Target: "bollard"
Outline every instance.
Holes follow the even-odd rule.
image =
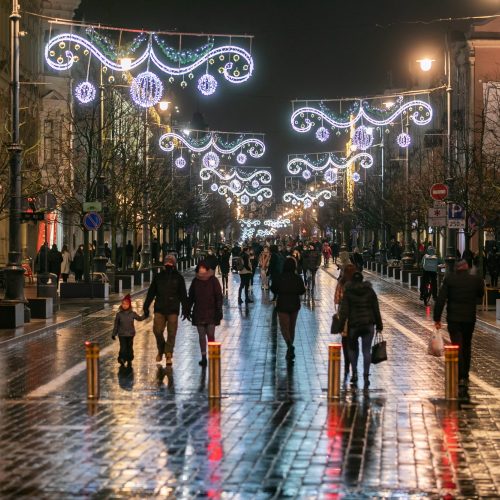
[[[458,399],[458,369],[459,345],[448,345],[444,347],[445,365],[445,398],[448,400],[454,400]]]
[[[209,398],[221,398],[221,365],[220,367],[221,359],[221,342],[208,342],[209,380],[208,388]]]
[[[99,347],[98,343],[85,341],[87,370],[87,398],[92,400],[99,399],[100,394],[99,381]]]
[[[340,396],[340,374],[341,352],[341,343],[333,343],[328,345],[328,399],[338,399]]]

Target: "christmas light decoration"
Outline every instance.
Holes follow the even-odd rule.
[[[203,165],[207,168],[213,169],[217,168],[220,162],[220,158],[219,157],[215,152],[211,151],[204,155],[202,161]]]
[[[371,109],[368,101],[360,99],[355,100],[353,106],[345,111],[340,117],[325,109],[321,104],[319,108],[311,106],[300,107],[294,111],[291,116],[291,124],[293,129],[300,133],[306,133],[318,125],[318,131],[323,127],[323,122],[335,128],[344,129],[350,128],[362,120],[376,126],[385,126],[393,122],[399,115],[403,116],[408,114],[409,119],[419,126],[428,124],[432,119],[433,114],[432,107],[425,101],[418,99],[405,102],[401,95],[394,106],[389,109],[383,110],[375,110]]]
[[[312,174],[311,173],[309,170],[304,170],[302,174],[303,178],[306,180],[310,179]]]
[[[403,132],[397,136],[397,143],[400,147],[405,148],[409,147],[411,143],[411,139],[410,135],[404,132]]]
[[[352,180],[355,182],[359,182],[361,177],[360,178],[360,174],[358,172],[354,172],[352,175]]]
[[[235,179],[234,179],[230,182],[230,186],[231,190],[236,192],[240,190],[242,186],[241,182],[239,180]],[[259,182],[257,180],[257,188],[258,186]]]
[[[352,142],[360,149],[364,151],[370,147],[373,143],[373,133],[368,130],[368,128],[362,125],[355,130]]]
[[[250,199],[246,194],[241,196],[240,201],[242,205],[247,205],[250,201]]]
[[[218,84],[215,78],[211,75],[207,73],[200,78],[198,82],[198,88],[201,93],[206,96],[214,94],[216,90]]]
[[[267,187],[262,187],[255,191],[250,191],[247,187],[243,187],[241,190],[237,190],[233,189],[230,185],[221,185],[218,189],[219,194],[223,196],[227,196],[228,191],[241,200],[241,197],[245,196],[255,198],[259,196],[263,196],[263,198],[272,198],[272,190]]]
[[[240,219],[239,221],[242,226],[244,226],[244,225],[248,227],[261,225],[261,221],[257,219]]]
[[[275,229],[283,228],[288,226],[291,224],[290,219],[286,218],[284,219],[268,219],[264,221],[264,225]]]
[[[322,201],[319,201],[318,205],[320,206],[318,207],[322,207],[326,204]]]
[[[181,156],[181,157],[176,158],[175,162],[175,166],[180,169],[184,168],[185,167],[187,163],[185,159]]]
[[[170,152],[180,145],[189,149],[191,152],[198,153],[204,152],[212,148],[222,155],[231,155],[240,150],[245,150],[254,158],[259,158],[263,156],[265,152],[265,144],[259,139],[252,137],[247,137],[243,134],[237,134],[238,138],[230,144],[224,143],[220,136],[224,132],[211,132],[200,139],[196,140],[189,136],[187,137],[176,132],[170,132],[162,135],[159,140],[159,146],[163,151]],[[199,131],[191,131],[192,133]]]
[[[332,153],[319,154],[316,161],[312,159],[307,155],[293,156],[295,157],[289,158],[287,165],[287,169],[291,174],[296,175],[300,174],[304,168],[319,172],[324,171],[331,167],[339,169],[344,169],[359,161],[360,166],[364,168],[370,168],[373,164],[374,160],[372,155],[366,152],[361,152],[351,156],[348,158],[338,158]]]
[[[89,103],[95,99],[96,93],[96,89],[94,85],[87,81],[82,82],[75,87],[74,93],[77,100],[83,104]]]
[[[275,235],[276,231],[277,230],[270,228],[272,229],[261,229],[257,230],[256,235],[258,237],[264,237],[271,236]]]
[[[267,170],[262,169],[253,171],[247,175],[243,174],[241,170],[235,169],[230,170],[229,173],[224,173],[209,167],[205,167],[200,170],[200,178],[205,181],[209,180],[213,176],[217,176],[220,181],[224,182],[228,182],[233,179],[237,179],[244,183],[249,183],[254,180],[258,180],[259,184],[269,184],[272,179],[271,173]]]
[[[133,101],[140,106],[147,108],[155,105],[160,101],[163,94],[163,85],[160,79],[152,72],[147,71],[139,74],[137,77],[133,79],[130,89],[130,93]]]
[[[247,160],[247,156],[243,153],[239,153],[237,156],[237,162],[241,165],[245,164]]]
[[[324,180],[330,184],[332,184],[336,182],[337,180],[337,173],[335,169],[330,168],[324,172]]]
[[[211,186],[211,190],[215,192],[218,190],[219,186],[215,183],[214,182]]]
[[[331,199],[332,195],[332,191],[326,190],[316,191],[310,191],[303,194],[299,194],[292,192],[287,192],[283,195],[283,199],[286,203],[290,202],[295,205],[299,203],[305,204],[306,202],[310,207],[309,203],[315,202],[321,198],[326,199]]]
[[[317,129],[316,133],[316,137],[319,141],[323,142],[327,141],[330,135],[330,132],[325,127],[321,126],[321,127]]]

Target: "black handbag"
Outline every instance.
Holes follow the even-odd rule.
[[[376,364],[388,360],[387,356],[386,341],[384,340],[381,332],[377,332],[374,339],[374,343],[372,347],[371,356],[371,363]]]
[[[330,333],[333,334],[338,334],[342,333],[339,315],[336,312],[332,317],[331,329]]]

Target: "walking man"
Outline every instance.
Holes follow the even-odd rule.
[[[159,273],[154,275],[153,280],[148,290],[146,299],[143,306],[145,318],[149,316],[149,308],[152,301],[155,300],[154,311],[153,332],[156,338],[158,353],[156,357],[156,362],[161,363],[164,353],[166,357],[166,364],[171,365],[173,361],[173,355],[178,324],[178,319],[180,307],[182,306],[182,316],[184,320],[187,316],[187,292],[184,277],[176,270],[176,259],[174,255],[170,254],[165,257],[165,269]],[[164,335],[165,325],[167,328],[167,340],[165,341]]]
[[[455,266],[456,272],[446,276],[441,287],[434,309],[434,322],[437,329],[441,329],[441,316],[446,302],[447,304],[447,317],[448,329],[452,343],[459,346],[459,385],[466,389],[468,384],[471,356],[472,336],[475,324],[477,303],[482,297],[484,293],[484,282],[479,276],[470,274],[467,261],[461,260]]]
[[[245,293],[245,303],[252,303],[253,301],[249,296],[249,287],[252,275],[252,267],[250,259],[250,251],[247,246],[243,251],[239,258],[238,270],[240,277],[240,284],[238,292],[238,304],[243,304],[242,295],[243,289]]]

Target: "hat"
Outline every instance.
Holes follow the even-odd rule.
[[[125,295],[122,299],[122,302],[128,302],[130,306],[131,304],[131,298],[130,294]]]
[[[175,266],[177,261],[175,255],[173,254],[167,254],[164,259],[164,264],[166,265]]]
[[[456,263],[455,270],[458,271],[468,270],[469,268],[469,266],[466,260],[461,260]]]

